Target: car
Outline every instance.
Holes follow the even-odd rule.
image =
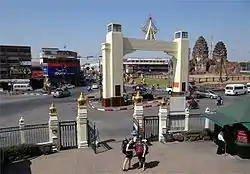
[[[210,90],[203,90],[199,91],[199,90],[195,92],[198,97],[196,98],[207,98],[216,99],[218,96],[214,91]]]
[[[250,83],[247,83],[246,85],[248,93],[250,93]]]
[[[52,91],[52,95],[54,98],[58,98],[69,97],[71,95],[70,90],[69,92],[67,88],[57,88],[53,93]]]
[[[98,89],[99,88],[98,84],[92,84],[92,89]]]
[[[172,92],[172,87],[166,87],[166,92],[169,94],[173,93]]]

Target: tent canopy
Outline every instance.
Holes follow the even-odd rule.
[[[240,123],[244,126],[249,130],[250,130],[250,100],[246,100],[246,101],[237,102],[237,103],[227,106],[221,108],[217,111],[214,113],[205,113],[204,116],[213,121],[217,124],[221,126],[234,124],[239,123]]]

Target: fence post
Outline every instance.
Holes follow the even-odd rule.
[[[184,130],[187,131],[189,130],[189,118],[190,114],[188,106],[185,110],[185,125]]]
[[[143,105],[142,100],[143,102],[143,98],[140,94],[139,91],[138,91],[134,99],[134,109],[133,118],[138,121],[139,126],[138,129],[139,130],[136,130],[139,134],[143,132],[144,132],[144,124],[143,120],[144,116],[143,109]]]
[[[20,134],[21,144],[24,144],[25,142],[25,138],[24,125],[24,119],[22,116],[19,120],[19,124]]]
[[[49,127],[49,141],[53,143],[52,150],[53,152],[57,152],[60,146],[60,141],[58,137],[59,137],[59,123],[58,119],[57,110],[54,104],[55,103],[52,103],[49,109],[49,123],[48,121]]]
[[[160,142],[165,141],[164,135],[166,134],[167,130],[167,124],[168,110],[169,102],[165,100],[167,99],[164,98],[163,99],[160,103],[159,112],[158,114],[159,118],[159,138],[158,138]]]
[[[84,148],[88,147],[88,118],[87,113],[86,100],[83,94],[84,93],[81,93],[77,101],[78,101],[78,106],[77,119],[76,117],[77,123],[77,140],[78,148]]]
[[[205,129],[209,129],[209,124],[210,120],[207,118],[205,118]],[[210,109],[207,107],[205,110],[206,115],[207,114],[210,113]]]

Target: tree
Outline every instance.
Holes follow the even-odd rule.
[[[205,69],[207,63],[209,59],[208,58],[208,54],[209,52],[207,43],[204,37],[203,36],[199,36],[194,45],[192,53],[192,58],[191,62],[194,66],[195,64],[195,70],[198,71],[205,71],[206,67]]]

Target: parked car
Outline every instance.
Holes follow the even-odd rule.
[[[216,99],[218,96],[214,91],[210,90],[206,90],[202,91],[197,91],[195,92],[197,96],[197,98],[207,98]]]
[[[52,91],[52,95],[54,98],[58,98],[69,97],[71,95],[70,90],[69,92],[67,88],[57,88],[53,93]]]
[[[98,89],[99,88],[98,84],[94,83],[96,84],[92,84],[92,89]]]

